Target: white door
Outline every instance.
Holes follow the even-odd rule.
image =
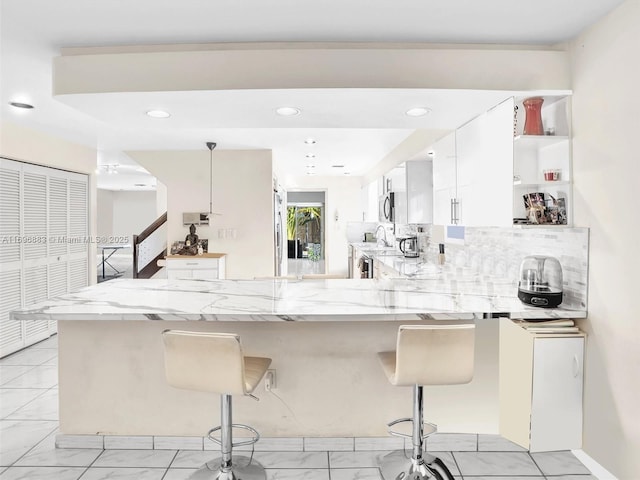
[[[534,342],[533,377],[533,391],[531,415],[531,433],[530,452],[578,449],[582,448],[582,409],[584,337],[556,338],[536,338]]]
[[[46,337],[56,331],[55,322],[40,321],[20,322],[9,320],[9,312],[85,286],[88,282],[88,176],[5,159],[0,159],[0,291],[0,358]]]
[[[20,175],[20,169],[15,163],[0,159],[0,290],[0,357],[19,349],[24,345],[24,336],[21,322],[9,321],[9,311],[20,308],[22,304],[21,252],[22,244],[19,240],[21,231]]]

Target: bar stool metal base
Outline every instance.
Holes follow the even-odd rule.
[[[225,472],[221,470],[222,458],[220,457],[206,463],[205,465],[188,477],[191,480],[266,480],[266,475],[264,467],[256,461],[248,457],[234,455],[231,471]]]
[[[426,453],[418,460],[408,457],[403,450],[390,453],[383,458],[380,466],[383,480],[453,480],[454,478],[448,469],[440,459],[431,455]]]

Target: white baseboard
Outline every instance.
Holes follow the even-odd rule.
[[[599,480],[619,480],[615,476],[603,467],[592,458],[588,455],[582,450],[572,450],[572,452],[580,462],[591,471],[592,475],[596,477]]]

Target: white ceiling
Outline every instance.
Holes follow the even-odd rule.
[[[318,139],[315,149],[318,173],[344,174],[329,166],[336,163],[346,164],[353,175],[362,174],[416,128],[450,129],[504,98],[504,92],[396,91],[294,91],[266,91],[238,92],[191,92],[143,94],[76,95],[52,99],[51,61],[62,47],[149,44],[273,41],[323,41],[552,44],[568,40],[619,4],[622,0],[539,0],[535,2],[516,2],[512,0],[359,0],[326,0],[318,3],[299,0],[215,0],[1,0],[0,5],[0,81],[3,118],[99,149],[99,163],[133,165],[123,150],[204,149],[205,141],[217,141],[220,148],[272,148],[277,165],[304,174],[308,150],[301,141],[310,135]],[[126,182],[151,184],[151,180],[133,166],[119,175],[110,175],[110,188],[119,188],[112,178],[134,177]],[[273,106],[294,105],[302,109],[302,114],[292,119],[273,116]],[[170,119],[156,121],[143,115],[152,103],[173,113]],[[424,104],[434,109],[430,116],[414,119],[404,116],[405,109]],[[17,112],[6,103],[22,99],[37,106],[32,112]]]

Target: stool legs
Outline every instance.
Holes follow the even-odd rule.
[[[412,459],[416,460],[417,463],[422,463],[423,443],[424,445],[423,434],[423,386],[414,385],[413,392],[413,425],[412,440],[413,452]]]
[[[423,394],[423,387],[419,385],[414,385],[413,394],[412,440],[412,453],[411,458],[407,457],[404,451],[398,451],[388,454],[382,459],[381,472],[384,480],[427,480],[431,479],[440,480],[453,480],[453,476],[440,459],[424,452]]]
[[[220,468],[221,472],[226,473],[230,472],[232,468],[232,399],[231,395],[221,395],[220,403],[221,409],[221,463]]]
[[[220,432],[221,457],[215,459],[210,461],[188,478],[191,480],[266,480],[266,474],[264,468],[256,461],[251,458],[243,456],[238,456],[232,457],[233,444],[232,427],[234,426],[232,422],[232,395],[221,395],[220,402],[221,423],[219,428]],[[236,425],[236,427],[247,428],[246,426],[240,425]]]

